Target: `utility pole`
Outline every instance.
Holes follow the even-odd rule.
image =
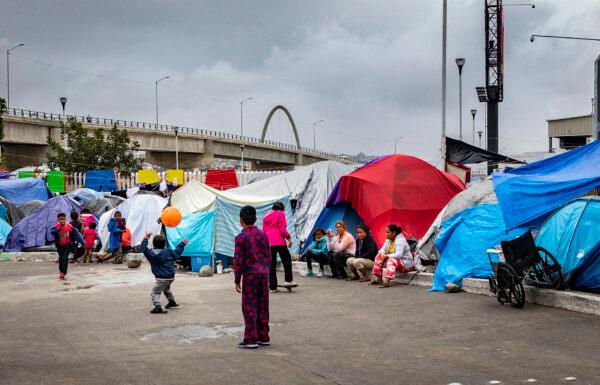
[[[9,67],[10,63],[9,59],[9,55],[11,51],[19,47],[24,46],[24,42],[11,48],[6,51],[6,55],[7,81],[7,96],[6,105],[7,111],[10,107],[10,78]]]
[[[447,0],[443,0],[443,4],[442,39],[442,122],[441,145],[441,158],[442,160],[441,169],[445,171],[446,147],[446,65],[447,31]]]
[[[240,136],[242,141],[243,139],[243,106],[244,102],[254,99],[251,97],[240,102]],[[241,147],[241,171],[244,171],[244,145],[242,142]]]

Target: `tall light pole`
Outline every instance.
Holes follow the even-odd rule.
[[[458,67],[459,73],[459,138],[462,142],[462,69],[465,63],[465,59],[463,58],[456,58],[455,61]]]
[[[156,129],[158,129],[159,120],[158,115],[158,83],[163,80],[167,79],[171,76],[166,76],[164,77],[159,79],[155,81],[155,102],[156,122]]]
[[[477,111],[476,109],[471,109],[471,111],[470,111],[472,115],[473,120],[472,137],[472,144],[475,145],[475,119]]]
[[[482,137],[483,131],[479,130],[480,131],[477,131],[479,138],[479,146],[481,149],[482,143]]]
[[[67,97],[60,97],[59,100],[62,106],[63,114],[64,115],[66,115],[65,110],[67,101]]]
[[[442,118],[441,153],[442,164],[440,169],[445,170],[446,144],[446,63],[447,59],[446,55],[447,49],[447,0],[443,0],[442,35]]]
[[[397,154],[397,144],[398,140],[402,139],[404,137],[398,137],[394,139],[394,154]]]
[[[9,63],[9,55],[11,51],[19,47],[24,46],[24,42],[11,48],[6,51],[6,60],[7,66],[6,64],[7,74],[7,99],[6,103],[7,111],[9,107],[10,109],[10,84]]]
[[[175,134],[175,144],[176,166],[176,170],[179,170],[179,163],[178,152],[179,148],[178,143],[178,128],[176,125],[173,129]]]
[[[534,42],[536,37],[543,38],[564,39],[573,40],[594,41],[599,41],[600,43],[600,39],[598,38],[577,37],[567,36],[547,35],[542,35],[535,34],[531,35],[530,40],[532,43]]]
[[[243,137],[243,104],[248,101],[254,99],[251,97],[246,99],[245,99],[240,102],[240,136]],[[244,171],[244,144],[241,144],[241,171]]]
[[[322,119],[313,123],[313,150],[316,151],[316,125],[320,124],[321,123],[325,121]]]

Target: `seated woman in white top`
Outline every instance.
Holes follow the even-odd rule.
[[[402,233],[402,229],[394,224],[389,224],[386,229],[386,241],[375,259],[372,274],[374,280],[370,284],[379,284],[381,288],[390,287],[390,281],[394,278],[396,271],[402,272],[406,272],[414,270],[414,260],[408,244]],[[385,266],[386,272],[382,281],[382,273]]]

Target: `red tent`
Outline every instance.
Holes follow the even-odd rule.
[[[329,197],[326,207],[330,208],[342,202],[349,204],[371,229],[376,241],[381,245],[385,239],[385,227],[393,222],[401,227],[405,236],[419,238],[424,235],[439,212],[456,194],[466,189],[456,176],[442,172],[423,160],[408,155],[390,155],[378,159],[341,178]]]
[[[210,186],[218,190],[226,190],[237,187],[239,186],[236,173],[234,169],[230,169],[214,170],[212,169],[207,171],[205,180],[205,184]]]

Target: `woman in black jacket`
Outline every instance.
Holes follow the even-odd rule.
[[[356,231],[357,237],[355,257],[347,259],[347,267],[353,272],[354,276],[347,279],[348,280],[357,280],[361,282],[369,281],[370,278],[369,273],[373,268],[374,260],[378,251],[378,247],[370,232],[369,228],[364,224],[359,224]],[[359,272],[362,276],[362,279],[359,275]]]

